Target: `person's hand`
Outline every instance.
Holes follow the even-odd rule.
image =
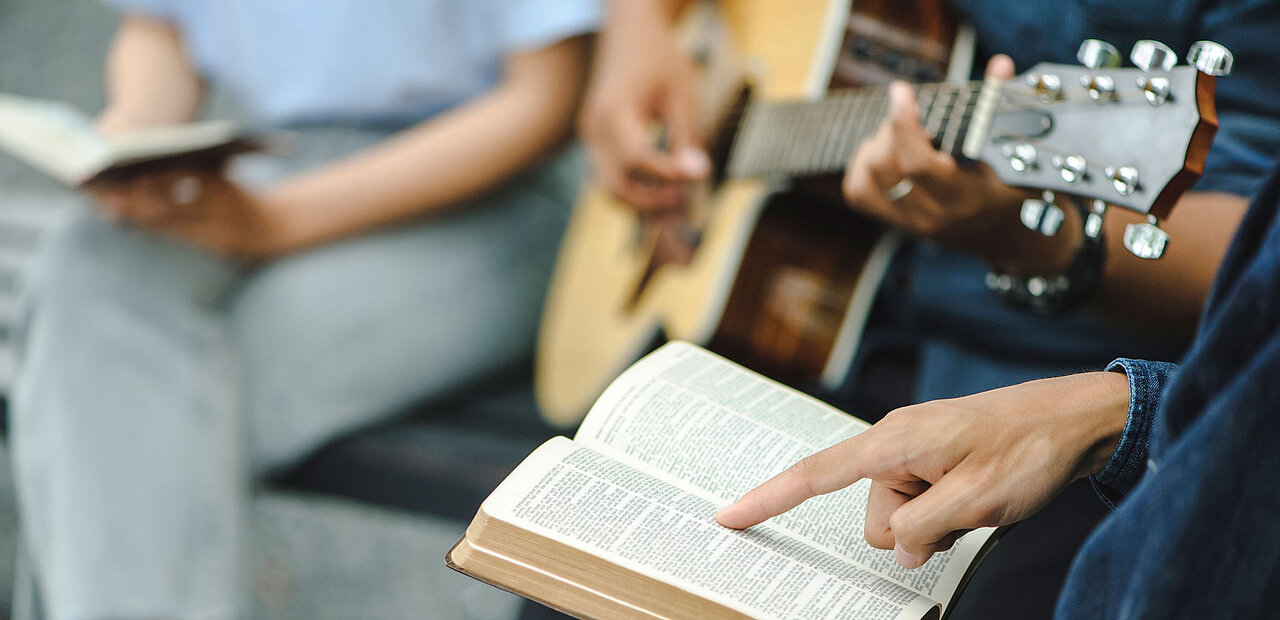
[[[1005,186],[988,166],[980,162],[962,166],[949,154],[936,150],[922,125],[913,89],[903,81],[890,84],[890,113],[874,135],[859,146],[847,167],[842,188],[846,202],[853,208],[911,234],[932,239],[949,246],[998,263],[1007,263],[1009,258],[1002,255],[1001,236],[1007,236],[1010,228],[1019,226],[1018,210],[1029,192]],[[1013,62],[1006,56],[995,56],[988,67],[988,75],[1005,79],[1013,77]]]
[[[1115,449],[1128,417],[1128,380],[1122,373],[1099,372],[1035,381],[962,398],[925,403],[896,410],[867,431],[802,460],[716,513],[723,526],[740,529],[754,525],[795,507],[808,498],[838,490],[866,477],[872,479],[865,525],[866,540],[875,548],[894,549],[897,562],[910,569],[921,566],[932,554],[949,549],[958,536],[974,528],[1014,523],[1038,511],[1072,481],[1101,470]]]
[[[695,71],[692,60],[679,47],[661,2],[614,2],[610,19],[600,37],[592,76],[579,121],[580,131],[589,151],[596,176],[607,190],[642,213],[678,209],[686,204],[692,184],[709,176],[711,163],[702,146],[696,111]],[[666,131],[666,149],[658,147],[652,127],[659,121]]]
[[[288,249],[283,234],[282,212],[268,206],[266,202],[214,171],[197,169],[177,169],[136,175],[126,179],[100,182],[88,188],[100,212],[105,218],[209,249],[232,258],[251,261],[268,258]]]

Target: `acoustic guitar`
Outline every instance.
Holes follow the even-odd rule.
[[[1114,205],[1164,218],[1181,193],[1197,180],[1216,128],[1212,76],[1188,66],[1170,67],[1171,52],[1152,41],[1142,52],[1147,69],[1114,67],[1115,49],[1095,41],[1081,50],[1093,66],[1039,65],[1010,82],[936,81],[970,74],[972,35],[958,25],[945,0],[860,0],[852,11],[849,0],[726,0],[698,29],[716,44],[699,52],[702,57],[724,56],[727,48],[747,75],[742,89],[729,88],[731,105],[709,143],[716,173],[677,232],[644,220],[599,187],[588,186],[579,198],[558,260],[540,330],[535,369],[535,394],[548,423],[575,425],[606,385],[620,372],[664,338],[689,340],[786,382],[835,386],[848,371],[878,284],[897,244],[896,236],[835,202],[815,199],[799,180],[840,174],[857,145],[877,128],[888,108],[884,86],[848,87],[859,84],[882,84],[895,77],[931,82],[917,88],[921,118],[939,149],[991,166],[1005,183]],[[685,246],[679,252],[658,251],[673,236]]]

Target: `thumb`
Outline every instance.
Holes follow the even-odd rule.
[[[889,86],[889,110],[891,129],[900,140],[906,139],[919,142],[922,138],[927,144],[929,139],[921,123],[914,87],[902,81],[894,81]]]
[[[986,77],[1002,79],[1006,80],[1014,77],[1015,73],[1014,61],[1008,55],[1002,54],[997,54],[989,60],[986,70]]]

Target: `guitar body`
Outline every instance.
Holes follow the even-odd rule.
[[[752,368],[791,382],[839,382],[851,359],[875,290],[894,245],[875,224],[840,206],[838,199],[825,201],[751,177],[722,181],[700,200],[698,238],[688,261],[654,262],[654,242],[633,210],[595,185],[584,189],[571,219],[549,294],[539,337],[535,378],[538,401],[547,420],[556,425],[574,425],[614,377],[663,338],[694,341]],[[861,0],[851,12],[849,0],[724,0],[718,3],[720,23],[741,66],[750,67],[752,100],[817,99],[829,88],[883,83],[895,77],[934,81],[946,76],[957,24],[944,0]]]

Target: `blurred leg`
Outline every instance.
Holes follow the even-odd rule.
[[[48,618],[230,618],[236,613],[243,492],[242,430],[234,408],[232,376],[221,314],[222,301],[239,276],[235,268],[215,258],[103,222],[86,213],[48,242],[32,276],[21,334],[21,369],[12,397],[11,442],[25,543]]]
[[[406,226],[335,243],[275,262],[254,275],[242,289],[231,312],[233,334],[242,363],[255,471],[292,463],[337,434],[403,411],[408,405],[468,388],[529,356],[548,279],[577,180],[575,158],[523,176],[444,215]]]

